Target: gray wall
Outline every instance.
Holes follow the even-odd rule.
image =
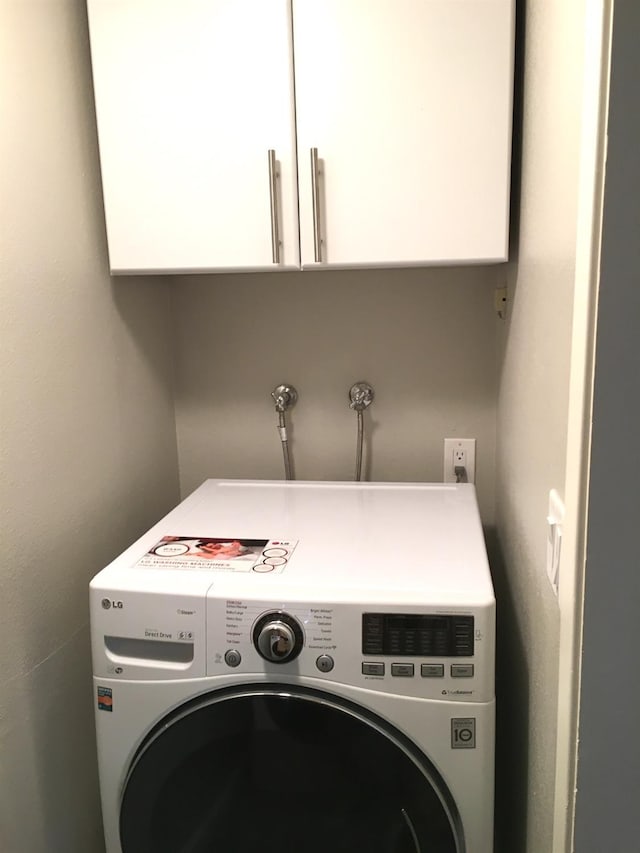
[[[348,389],[356,380],[365,379],[375,387],[376,399],[366,415],[370,441],[367,471],[369,479],[392,481],[442,480],[443,470],[443,440],[446,435],[477,438],[477,483],[484,523],[493,524],[496,373],[496,317],[493,290],[503,279],[503,268],[487,267],[414,270],[392,270],[184,277],[176,280],[172,290],[172,318],[176,357],[175,399],[182,493],[187,494],[206,477],[283,478],[283,464],[271,391],[280,381],[291,382],[301,395],[290,417],[296,474],[299,479],[353,479],[356,439],[356,418],[348,404]]]
[[[96,769],[87,603],[89,578],[178,498],[175,431],[171,398],[167,285],[157,280],[112,282],[108,276],[93,108],[84,0],[2,2],[0,11],[0,100],[2,107],[0,166],[2,217],[0,232],[1,519],[0,702],[0,850],[4,853],[92,853],[103,849]]]
[[[640,38],[640,8],[635,0],[617,0],[615,5],[600,288],[598,311],[586,576],[575,848],[579,853],[626,853],[638,849],[640,834],[640,753],[637,732],[640,715],[640,691],[638,675],[638,643],[640,639],[640,553],[638,548],[640,461],[640,190],[640,132],[638,43]]]

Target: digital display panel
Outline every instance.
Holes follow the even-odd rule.
[[[377,613],[364,613],[362,621],[362,652],[366,655],[391,655],[397,657],[471,657],[474,653],[474,616]]]

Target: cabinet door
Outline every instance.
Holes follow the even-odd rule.
[[[293,0],[302,265],[314,266],[314,233],[310,149],[317,148],[319,162],[318,199],[322,262],[334,266],[405,265],[505,260],[507,251],[513,63],[513,0]]]
[[[93,70],[110,262],[113,272],[192,271],[231,269],[272,269],[299,265],[291,29],[291,13],[289,0],[88,0]],[[273,148],[280,176],[276,186],[279,231],[282,243],[280,267],[273,263],[271,202],[268,151]]]

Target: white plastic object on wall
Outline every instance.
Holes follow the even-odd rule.
[[[548,528],[546,568],[549,580],[556,595],[558,594],[559,576],[563,531],[563,525],[565,514],[565,505],[557,491],[553,488],[549,493],[549,506],[547,520]]]

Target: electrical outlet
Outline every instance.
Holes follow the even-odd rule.
[[[443,479],[445,483],[458,482],[458,476],[455,471],[455,467],[461,467],[465,469],[466,475],[461,481],[471,483],[475,483],[475,461],[476,439],[462,438],[444,438],[444,475]]]

